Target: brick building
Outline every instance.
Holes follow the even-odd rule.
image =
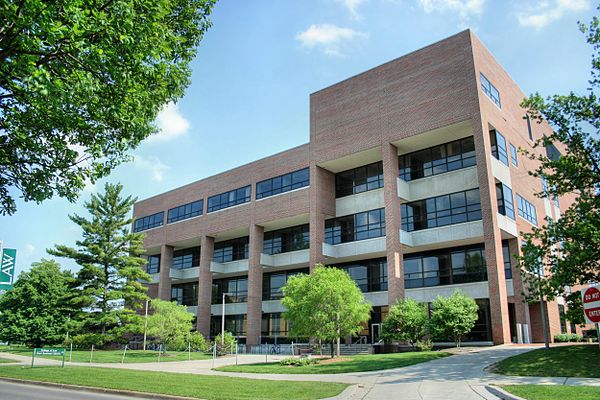
[[[226,328],[250,344],[287,340],[287,322],[281,318],[281,288],[291,274],[308,271],[318,262],[346,269],[374,307],[371,318],[363,333],[371,341],[376,341],[388,308],[397,298],[410,297],[425,303],[459,289],[477,300],[480,309],[478,322],[468,339],[476,342],[542,341],[540,305],[522,302],[523,283],[512,254],[520,251],[519,233],[541,224],[546,216],[557,218],[561,212],[558,199],[540,199],[533,194],[542,190],[544,182],[527,174],[534,169],[534,162],[518,153],[517,148],[533,150],[534,140],[550,132],[550,127],[529,122],[519,104],[525,95],[472,32],[467,30],[310,95],[310,142],[306,144],[138,202],[134,209],[134,230],[146,232],[145,246],[148,256],[148,270],[154,276],[149,295],[186,304],[197,317],[197,329],[207,337],[220,332],[221,302],[225,295]],[[551,335],[561,332],[559,303],[546,304]]]

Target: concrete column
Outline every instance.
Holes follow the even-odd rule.
[[[529,306],[523,294],[525,290],[521,273],[518,265],[518,261],[515,256],[521,253],[518,243],[518,239],[511,239],[508,241],[511,258],[512,274],[513,288],[514,294],[515,314],[516,324],[527,324],[531,333],[531,322],[529,312]]]
[[[393,305],[398,298],[404,298],[405,294],[404,289],[404,278],[402,249],[400,241],[399,232],[401,228],[401,219],[400,200],[397,193],[397,179],[399,174],[398,151],[396,147],[388,143],[382,145],[383,170],[384,178],[384,195],[386,226],[387,271],[388,277],[388,304]]]
[[[248,280],[247,326],[247,337],[246,342],[248,346],[260,344],[262,313],[262,278],[263,280],[262,266],[260,262],[260,257],[263,250],[264,228],[253,223],[250,227],[249,240]]]
[[[322,246],[324,239],[325,219],[335,216],[335,174],[315,165],[312,165],[310,171],[310,218],[310,271],[312,271],[317,263],[326,263],[326,259],[322,251]]]
[[[480,114],[473,120],[474,130],[474,138],[477,162],[477,166],[481,203],[485,250],[487,268],[492,334],[494,344],[502,344],[511,342],[507,294],[503,260],[501,232],[498,226],[497,217],[498,212],[495,183],[495,179],[492,173],[491,158],[492,159],[489,132],[487,128],[487,122],[481,120]]]
[[[202,236],[201,240],[200,263],[199,271],[198,294],[197,321],[197,329],[201,334],[207,338],[210,336],[211,306],[212,298],[212,274],[210,270],[210,264],[213,258],[214,244],[214,237]]]
[[[159,282],[158,295],[161,300],[170,301],[171,299],[171,284],[170,271],[172,266],[173,256],[173,247],[168,245],[163,244],[161,247],[160,264]]]

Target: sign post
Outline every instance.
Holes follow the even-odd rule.
[[[65,348],[34,348],[33,352],[32,359],[31,367],[33,368],[34,366],[34,362],[36,355],[39,356],[62,356],[62,367],[64,368],[65,364],[66,350]]]
[[[6,291],[12,289],[16,257],[16,250],[14,249],[3,248],[0,252],[0,291]]]
[[[598,339],[599,345],[600,346],[600,286],[591,286],[582,292],[582,299],[585,318],[587,323],[591,323],[596,325],[596,331]]]

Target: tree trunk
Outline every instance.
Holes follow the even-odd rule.
[[[331,357],[332,358],[334,358],[334,343],[333,339],[330,343]]]

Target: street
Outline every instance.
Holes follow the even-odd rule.
[[[121,400],[130,399],[133,397],[88,392],[82,391],[77,391],[58,388],[54,388],[37,385],[27,385],[18,383],[6,382],[0,381],[0,400],[86,400]],[[139,399],[143,399],[139,397],[135,397]]]

